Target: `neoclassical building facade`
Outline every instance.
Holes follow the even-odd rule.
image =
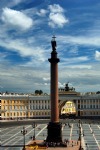
[[[34,118],[50,118],[51,112],[50,107],[51,109],[50,96],[48,95],[35,96],[23,95],[1,95],[0,98],[0,119],[15,119]],[[60,91],[59,94],[59,115],[64,115],[62,114],[69,115],[74,114],[74,116],[79,117],[77,116],[86,117],[96,117],[100,118],[100,94],[88,95],[81,95],[78,93],[71,91]]]

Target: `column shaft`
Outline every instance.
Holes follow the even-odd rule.
[[[58,100],[58,65],[55,61],[55,63],[51,63],[51,122],[59,122],[59,115]]]

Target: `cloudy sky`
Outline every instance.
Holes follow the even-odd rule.
[[[56,35],[58,57],[60,58],[60,63],[58,63],[59,73],[58,71],[59,81],[59,87],[64,87],[65,83],[69,82],[70,86],[75,88],[77,92],[83,92],[96,91],[100,90],[100,0],[0,0],[0,91],[16,92],[20,92],[29,93],[33,92],[37,89],[40,90],[40,88],[44,92],[50,93],[50,64],[48,61],[51,55],[51,43],[52,35]]]

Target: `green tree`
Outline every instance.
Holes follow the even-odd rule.
[[[41,90],[39,90],[39,95],[43,94],[43,91]]]
[[[35,90],[35,94],[39,94],[39,95],[43,94],[43,91],[41,90]]]
[[[39,94],[39,90],[35,90],[35,94]]]
[[[96,94],[100,94],[100,91],[97,91]]]

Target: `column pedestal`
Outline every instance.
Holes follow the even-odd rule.
[[[52,123],[54,122],[49,122],[48,127],[47,126],[48,131],[47,136],[48,134],[46,141],[47,142],[53,142],[58,143],[62,143],[62,124],[58,122],[56,123],[57,122]]]

